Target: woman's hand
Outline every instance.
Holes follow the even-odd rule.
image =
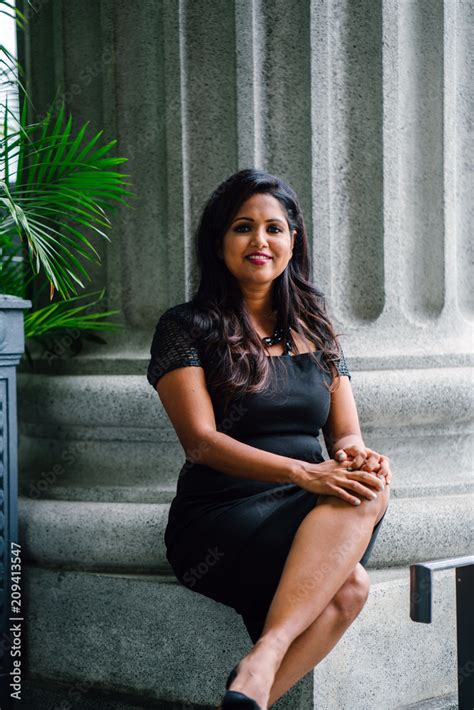
[[[362,502],[355,496],[351,495],[351,492],[360,494],[371,500],[377,497],[377,491],[383,490],[384,486],[382,478],[371,472],[349,470],[347,461],[340,462],[333,459],[329,459],[323,462],[316,464],[308,462],[302,462],[303,472],[298,480],[298,485],[304,489],[317,494],[332,495],[340,498],[353,505],[358,505]]]
[[[390,485],[392,476],[389,464],[389,458],[366,447],[358,445],[351,445],[351,446],[336,450],[335,459],[345,464],[349,470],[363,470],[376,473],[379,477],[384,477],[387,485]]]

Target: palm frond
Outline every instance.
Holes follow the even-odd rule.
[[[63,331],[71,329],[109,331],[115,331],[121,328],[121,324],[108,321],[109,317],[121,312],[117,310],[87,313],[87,309],[104,299],[105,289],[88,294],[84,294],[55,302],[34,311],[26,312],[24,318],[25,338],[37,338],[47,333]],[[83,298],[88,299],[99,292],[99,297],[95,300],[78,305],[71,305]]]
[[[23,29],[26,22],[26,17],[24,13],[18,8],[16,6],[14,2],[10,2],[7,0],[0,0],[0,14],[4,14],[12,19],[15,19],[17,26]]]
[[[110,241],[107,231],[112,225],[105,211],[121,203],[127,205],[126,198],[136,197],[128,188],[127,175],[112,169],[128,159],[107,155],[116,144],[115,139],[101,146],[99,142],[103,132],[99,131],[90,140],[86,139],[87,122],[73,135],[71,115],[66,119],[63,102],[55,119],[51,109],[44,120],[32,126],[25,126],[25,114],[21,118],[22,128],[31,140],[25,140],[22,130],[0,140],[0,165],[5,179],[0,182],[0,207],[4,207],[3,220],[0,212],[0,234],[18,233],[26,241],[31,266],[37,274],[42,269],[51,285],[51,292],[58,291],[63,298],[69,298],[78,292],[78,286],[84,286],[80,276],[87,274],[78,257],[100,265],[100,257],[91,240],[84,232],[88,232]],[[9,163],[18,156],[18,179],[15,185],[8,185]]]
[[[82,345],[82,338],[105,342],[95,333],[120,329],[121,325],[107,320],[120,311],[89,312],[104,297],[104,291],[79,295],[74,295],[90,277],[84,265],[88,261],[100,264],[100,256],[91,237],[109,240],[111,222],[107,213],[121,204],[129,206],[125,199],[136,196],[127,189],[126,175],[113,170],[127,159],[109,155],[117,141],[111,141],[103,145],[102,131],[86,139],[88,121],[74,135],[71,114],[66,121],[64,104],[59,98],[59,88],[45,118],[34,123],[27,123],[28,107],[33,105],[24,83],[25,71],[15,57],[6,47],[0,45],[0,86],[4,89],[15,86],[23,99],[19,119],[6,98],[0,101],[0,292],[31,298],[30,285],[39,273],[44,277],[35,284],[32,309],[24,315],[25,337],[45,342],[76,329],[80,334],[75,341],[76,352]],[[29,19],[10,0],[0,0],[0,16],[14,18],[18,27],[22,30]],[[56,290],[61,299],[44,307],[37,307],[43,289],[49,286],[51,301]],[[13,167],[17,177],[13,183]],[[100,297],[91,301],[98,292]]]

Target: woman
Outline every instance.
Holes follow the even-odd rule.
[[[279,178],[257,170],[244,169],[231,176],[214,191],[203,210],[196,237],[200,283],[193,300],[168,309],[158,321],[151,348],[147,379],[156,389],[186,454],[165,531],[166,555],[179,581],[190,589],[234,608],[242,617],[254,646],[229,675],[221,708],[268,708],[330,651],[361,610],[369,593],[369,578],[365,568],[388,505],[391,474],[388,458],[364,446],[347,365],[326,310],[323,293],[311,283],[308,241],[301,208],[293,190]],[[322,429],[330,459],[324,460],[318,438]]]

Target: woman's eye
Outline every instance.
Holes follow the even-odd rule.
[[[234,231],[239,232],[243,229],[248,229],[248,225],[240,225],[236,227]],[[274,229],[278,232],[283,231],[275,225],[269,225],[268,229]]]

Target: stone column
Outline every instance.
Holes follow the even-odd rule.
[[[408,564],[420,560],[467,554],[472,547],[472,467],[471,430],[472,294],[468,268],[472,216],[472,1],[363,0],[187,1],[88,0],[77,4],[52,1],[32,17],[27,45],[36,108],[41,114],[60,84],[77,123],[91,120],[91,132],[104,128],[106,139],[118,138],[118,154],[130,157],[124,167],[137,194],[133,209],[120,208],[115,215],[110,244],[101,244],[104,266],[97,270],[93,287],[107,286],[109,308],[120,308],[123,331],[102,347],[91,343],[77,359],[38,363],[35,375],[23,367],[20,388],[23,536],[31,558],[31,604],[35,620],[30,636],[30,671],[43,679],[57,679],[73,685],[84,679],[109,692],[197,702],[217,702],[231,661],[249,643],[237,614],[177,586],[165,559],[162,534],[183,454],[177,438],[145,376],[152,331],[163,309],[189,299],[197,283],[192,237],[205,199],[218,183],[243,166],[261,167],[287,179],[300,196],[311,241],[314,280],[325,292],[353,374],[353,387],[366,444],[391,456],[394,474],[391,507],[371,561],[371,599],[342,642],[314,672],[315,707],[379,707],[388,696],[406,704],[455,690],[453,603],[449,575],[440,575],[440,620],[430,631],[436,659],[423,657],[426,632],[408,621]],[[225,625],[236,630],[236,647],[223,657]],[[195,678],[217,668],[209,692]],[[87,659],[77,657],[77,636],[88,646]],[[307,676],[298,691],[312,693],[313,676]]]

